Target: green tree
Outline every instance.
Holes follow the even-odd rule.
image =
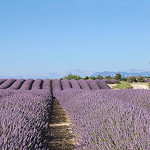
[[[98,74],[97,79],[103,79],[103,76],[99,75]]]
[[[121,81],[122,78],[120,73],[117,73],[114,78],[117,80]]]
[[[105,79],[111,79],[113,78],[109,75],[110,76],[105,76]]]
[[[144,76],[143,78],[141,75],[138,75],[136,79],[138,83],[139,82],[145,82]]]
[[[95,80],[97,78],[90,76],[89,79]]]
[[[86,80],[90,78],[87,76],[83,79]]]
[[[69,80],[73,79],[77,80],[81,79],[81,77],[77,75],[67,74],[69,75],[64,77],[64,78]]]
[[[132,82],[136,82],[136,77],[134,76],[129,76],[131,77],[127,77],[127,82],[131,83]]]

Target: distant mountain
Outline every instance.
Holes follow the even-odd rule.
[[[122,77],[137,76],[140,75],[144,77],[145,76],[150,76],[150,71],[140,72],[136,71],[138,72],[117,72],[106,71],[102,72],[97,72],[91,75],[91,76],[96,77],[99,75],[103,76],[104,77],[109,75],[113,77],[118,73],[119,73],[123,76]]]
[[[118,72],[109,71],[97,72],[94,73],[93,71],[81,70],[72,70],[68,71],[59,71],[51,73],[43,74],[45,73],[39,73],[27,74],[15,76],[0,76],[0,79],[8,79],[12,78],[21,79],[19,78],[30,79],[28,78],[36,79],[40,78],[41,79],[58,79],[63,78],[63,77],[68,75],[69,74],[78,75],[82,77],[83,79],[86,76],[90,76],[97,77],[98,75],[102,75],[104,77],[109,75],[113,77],[118,73],[119,73],[123,76],[121,77],[135,76],[140,75],[144,77],[145,76],[150,76],[150,70],[141,71],[137,70],[131,70],[127,72],[118,71]]]
[[[72,70],[68,71],[62,71],[58,72],[60,71],[52,73],[49,74],[49,78],[54,79],[55,78],[59,78],[57,79],[62,78],[63,78],[63,77],[68,75],[69,74],[77,75],[83,77],[87,76],[91,76],[94,72],[95,71],[80,70]]]
[[[12,78],[12,77],[0,75],[0,79],[8,79]]]
[[[78,75],[82,77],[89,76],[91,76],[94,72],[95,71],[80,70],[72,70],[68,71],[59,71],[51,73],[43,74],[42,73],[38,74],[40,73],[26,74],[15,76],[7,77],[7,79],[9,78],[13,78],[20,79],[20,78],[29,79],[29,78],[36,79],[40,78],[43,79],[58,79],[63,78],[63,77],[68,75],[69,74]],[[1,78],[1,75],[0,78],[2,79],[6,78],[6,77]]]

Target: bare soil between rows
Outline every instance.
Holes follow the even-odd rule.
[[[52,115],[50,121],[51,138],[52,138],[50,143],[51,147],[51,150],[74,150],[75,148],[75,144],[70,127],[69,128],[70,121],[69,117],[66,112],[59,103],[60,102],[56,99],[54,99],[53,102],[53,110]]]

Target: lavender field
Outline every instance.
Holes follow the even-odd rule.
[[[51,121],[50,118],[53,111],[53,99],[56,98],[67,113],[71,120],[70,128],[71,128],[75,143],[76,149],[83,150],[81,149],[94,150],[118,150],[122,149],[129,150],[149,150],[150,148],[150,90],[145,90],[139,89],[135,90],[131,89],[119,90],[111,90],[104,80],[98,80],[100,79],[92,80],[91,79],[85,80],[82,79],[78,80],[56,79],[52,80],[48,79],[43,80],[39,79],[35,80],[31,79],[0,79],[0,150],[11,149],[58,149],[56,148],[52,148],[50,144],[51,138],[51,129],[49,125]]]
[[[74,135],[74,139],[76,140],[76,149],[89,149],[95,150],[100,149],[114,150],[114,149],[118,150],[122,149],[135,150],[137,149],[142,150],[149,150],[150,148],[150,114],[150,90],[107,90],[103,89],[101,90],[90,91],[86,90],[66,90],[56,93],[56,97],[67,111],[71,117],[71,121],[72,123],[71,127],[73,131]]]

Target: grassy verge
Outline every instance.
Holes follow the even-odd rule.
[[[131,83],[124,82],[126,81],[121,81],[120,83],[110,89],[132,89],[133,87],[129,84]]]

